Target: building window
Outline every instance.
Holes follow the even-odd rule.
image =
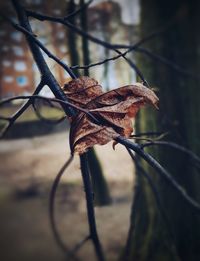
[[[22,35],[23,37],[22,33],[18,32],[12,32],[10,36],[12,40],[19,42],[22,40]]]
[[[14,69],[17,71],[25,71],[27,68],[26,63],[22,61],[18,61],[14,63]]]
[[[18,76],[16,79],[18,86],[23,87],[27,85],[28,83],[28,78],[25,76]]]
[[[67,51],[67,49],[65,45],[61,45],[60,47],[60,51],[63,53],[66,53]]]
[[[32,64],[32,68],[34,72],[38,70],[38,68],[35,62]]]
[[[57,36],[58,39],[63,39],[65,36],[65,32],[61,31],[59,31],[56,36]]]
[[[2,65],[6,67],[10,67],[11,65],[11,61],[7,60],[3,60],[2,63]]]
[[[3,81],[6,83],[12,83],[14,79],[12,76],[8,75],[3,77]]]
[[[16,56],[23,56],[24,55],[24,51],[23,48],[22,48],[18,46],[13,46],[12,49],[13,47],[13,51]]]

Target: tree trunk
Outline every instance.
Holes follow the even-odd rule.
[[[77,35],[72,31],[74,30],[67,30],[67,33],[68,47],[70,55],[71,65],[78,65],[79,63],[79,55],[77,45]],[[76,6],[74,0],[70,0],[67,7],[67,13],[72,13],[76,10]],[[69,22],[75,25],[76,25],[76,16],[72,16],[69,20]],[[74,72],[75,74],[79,76],[79,71],[75,69]]]
[[[140,183],[142,187],[142,192],[139,199],[135,228],[132,234],[132,243],[127,260],[200,260],[200,220],[199,216],[193,209],[188,207],[176,191],[167,184],[151,169],[142,163],[146,170],[152,177],[159,191],[161,199],[170,223],[170,227],[175,235],[174,243],[169,239],[167,229],[159,214],[154,198],[149,186],[144,180],[140,178]],[[182,74],[161,64],[157,60],[156,62],[145,56],[139,56],[138,59],[140,68],[151,86],[158,88],[158,95],[160,99],[160,108],[159,113],[148,108],[141,111],[136,127],[137,132],[156,131],[160,131],[169,132],[167,139],[172,140],[189,148],[200,155],[200,141],[199,137],[200,121],[200,112],[199,99],[200,95],[199,80]],[[148,42],[145,46],[152,51],[169,59],[194,74],[198,75],[200,53],[199,24],[199,17],[200,5],[199,1],[159,0],[152,0],[146,1],[142,0],[141,3],[141,37],[169,22],[174,23],[167,32]],[[195,170],[191,166],[187,158],[182,154],[166,148],[161,147],[147,150],[154,156],[173,176],[187,191],[193,197],[200,202],[200,179]],[[176,246],[176,253],[174,252],[174,245]]]
[[[93,187],[95,194],[94,196],[95,204],[99,206],[108,205],[111,203],[111,196],[110,196],[108,187],[105,179],[103,173],[100,162],[94,149],[93,148],[88,151],[88,162],[90,170]],[[83,37],[82,39],[82,43],[83,63],[84,65],[90,64],[90,58],[89,43],[87,38]],[[83,9],[81,13],[81,18],[80,16],[82,30],[86,32],[88,31],[87,14],[87,9]],[[89,69],[85,68],[87,69],[84,69],[84,74],[85,76],[89,76]],[[82,6],[85,2],[84,0],[80,0],[80,6]]]
[[[111,203],[111,197],[109,191],[108,186],[104,177],[102,168],[94,149],[93,148],[88,151],[88,161],[94,192],[94,200],[96,205],[100,206],[107,205]],[[89,49],[88,41],[86,38],[82,38],[82,49],[83,50],[78,50],[77,45],[77,41],[76,34],[69,30],[68,33],[68,46],[71,60],[71,64],[78,65],[80,60],[80,52],[82,51],[83,64],[90,64]],[[87,29],[87,10],[86,8],[81,11],[80,16],[80,24],[82,28],[86,33]],[[68,13],[72,13],[76,10],[76,6],[74,0],[70,0],[68,7]],[[70,22],[74,24],[76,23],[76,17],[70,18]],[[89,76],[89,70],[85,68],[84,73],[85,76]],[[84,0],[80,0],[80,6],[84,5]],[[77,76],[80,76],[79,70],[75,71]]]

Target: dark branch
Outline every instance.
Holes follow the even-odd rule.
[[[35,61],[43,78],[44,80],[45,78],[45,84],[49,86],[49,87],[56,97],[57,98],[65,101],[66,97],[55,78],[48,67],[44,59],[40,49],[36,43],[32,39],[29,35],[26,35],[26,38],[32,53]],[[13,5],[17,13],[20,24],[23,28],[31,33],[32,33],[32,30],[25,10],[20,4],[18,0],[12,0]],[[75,112],[68,106],[62,104],[63,109],[68,116],[72,116]]]
[[[99,39],[87,33],[86,33],[79,28],[70,23],[66,21],[61,17],[55,17],[36,12],[29,10],[27,10],[27,15],[35,18],[41,21],[48,21],[53,22],[60,23],[68,27],[68,28],[72,30],[83,37],[85,37],[91,41],[97,44],[104,46],[106,48],[114,50],[117,49],[131,48],[125,52],[125,54],[131,51],[137,47],[155,37],[156,37],[162,33],[166,32],[170,27],[171,25],[171,23],[167,24],[167,25],[162,27],[159,29],[152,32],[148,35],[143,38],[136,43],[132,45],[124,44],[112,44],[105,41]]]
[[[142,73],[136,65],[128,58],[124,55],[118,50],[114,50],[119,54],[122,54],[122,56],[129,65],[132,69],[133,68],[136,73],[142,81],[144,85],[149,87],[148,83],[145,79]]]
[[[142,144],[141,145],[142,150],[143,148],[151,146],[164,146],[172,148],[184,153],[188,156],[193,160],[193,162],[198,164],[198,167],[200,167],[200,159],[195,153],[188,149],[176,143],[168,141],[153,141],[149,142],[146,143]]]
[[[129,48],[130,46],[131,45],[121,44],[111,44],[102,40],[99,39],[83,31],[79,28],[72,24],[62,18],[58,18],[51,16],[46,15],[36,12],[29,10],[27,11],[27,15],[37,19],[41,21],[48,21],[53,22],[60,23],[66,26],[74,32],[77,33],[83,37],[85,37],[91,41],[97,44],[99,44],[109,49],[118,49]]]
[[[35,42],[48,56],[50,58],[57,62],[62,68],[64,68],[73,79],[76,78],[75,74],[73,72],[62,60],[58,58],[54,55],[38,40],[35,35],[28,30],[27,30],[23,27],[17,24],[10,19],[6,17],[7,20],[11,23],[14,28],[23,33]]]
[[[99,261],[105,261],[105,260],[101,244],[97,233],[95,215],[94,211],[93,196],[92,187],[90,178],[89,169],[88,165],[87,154],[84,154],[80,156],[81,170],[83,180],[85,191],[86,200],[87,206],[88,219],[89,223],[90,235],[94,245],[97,256]]]
[[[146,172],[142,166],[136,158],[136,157],[133,153],[128,147],[127,150],[129,154],[133,160],[135,164],[137,172],[136,170],[136,174],[138,175],[142,175],[147,181],[152,191],[155,198],[156,203],[160,214],[163,221],[166,226],[169,237],[171,239],[172,245],[172,250],[176,257],[177,255],[177,251],[175,243],[175,236],[173,231],[172,230],[169,219],[168,217],[161,201],[159,193],[150,175]],[[170,250],[170,246],[168,246],[169,248]],[[128,249],[128,244],[127,247]],[[131,230],[131,227],[130,228]],[[130,232],[131,234],[131,231]]]
[[[138,144],[131,142],[123,137],[119,137],[115,139],[117,142],[134,151],[142,158],[152,167],[156,170],[156,172],[160,174],[165,180],[168,183],[179,193],[188,205],[198,212],[200,212],[200,204],[190,197],[182,186],[178,183],[176,181],[165,168],[162,167],[152,156],[145,152],[143,150]]]
[[[63,16],[63,20],[68,20],[81,12],[85,10],[84,9],[88,8],[88,6],[94,1],[92,0],[89,1],[81,6],[81,7],[76,10],[68,15],[64,17]]]
[[[60,235],[57,229],[55,218],[55,211],[54,209],[56,192],[61,178],[65,171],[72,161],[73,160],[73,156],[70,156],[70,157],[60,170],[57,175],[52,185],[52,186],[49,199],[49,212],[50,222],[53,233],[53,234],[58,245],[64,252],[66,255],[68,251],[69,253],[69,250],[64,243],[60,237]]]
[[[159,193],[156,187],[155,186],[153,181],[150,175],[148,175],[142,166],[136,158],[132,151],[128,148],[127,149],[129,154],[133,160],[135,164],[137,171],[136,173],[140,175],[144,176],[148,183],[154,195],[158,209],[165,224],[166,224],[168,231],[170,235],[174,242],[175,238],[174,234],[171,229],[169,220],[166,213],[161,201]]]
[[[45,77],[45,82],[49,87],[52,91],[57,99],[60,103],[62,105],[63,109],[68,116],[74,116],[77,111],[70,109],[69,103],[67,107],[65,101],[66,103],[67,98],[64,93],[61,89],[55,78],[49,69],[47,65],[37,44],[32,39],[29,35],[26,35],[27,40],[37,65],[40,71],[42,76]],[[88,221],[90,229],[90,235],[95,248],[96,253],[99,261],[105,261],[101,245],[97,233],[95,219],[91,185],[90,180],[87,163],[87,155],[85,154],[80,157],[81,161],[82,173],[83,180],[85,187],[87,207],[88,217]],[[17,0],[12,0],[13,5],[18,15],[19,20],[22,27],[26,30],[32,33],[32,31],[28,20],[27,13]],[[50,213],[52,208],[52,204],[50,207]],[[60,174],[62,176],[62,170]],[[59,101],[62,100],[62,104],[61,101]],[[59,176],[58,179],[59,182]]]
[[[73,259],[73,257],[80,248],[83,247],[83,246],[87,241],[91,239],[91,236],[89,235],[87,236],[82,240],[78,243],[76,245],[72,250],[71,249],[69,253],[68,251],[67,258],[66,257],[67,261],[69,261],[72,257]]]
[[[12,126],[16,121],[24,112],[30,105],[31,104],[31,100],[30,99],[24,104],[23,104],[21,108],[10,117],[8,125],[7,124],[3,130],[2,130],[0,134],[0,138],[2,138],[5,134]],[[43,88],[44,84],[43,80],[41,80],[41,81],[34,92],[33,95],[37,95],[41,90]],[[0,104],[1,106],[1,101]]]
[[[200,79],[199,75],[192,73],[184,69],[175,63],[168,59],[160,55],[156,54],[149,50],[144,48],[138,47],[133,51],[139,52],[146,55],[152,59],[160,62],[165,65],[181,74],[185,75],[186,76],[198,79]]]
[[[44,100],[47,101],[51,101],[56,102],[62,105],[66,105],[84,113],[88,115],[93,121],[97,122],[97,120],[93,114],[87,110],[80,107],[71,103],[70,102],[55,98],[49,98],[44,96],[36,95],[29,95],[25,96],[19,96],[13,97],[0,101],[0,106],[1,106],[14,100],[20,100],[29,99],[29,103],[31,103],[36,99]],[[99,124],[99,121],[98,122]]]
[[[121,258],[118,260],[122,261],[126,261],[130,260],[130,254],[132,246],[132,239],[136,226],[136,220],[139,207],[139,200],[142,192],[141,189],[141,185],[138,178],[136,176],[136,179],[134,187],[134,196],[132,202],[130,220],[130,224],[129,229],[124,251]]]
[[[36,115],[38,118],[40,120],[46,123],[51,124],[58,124],[62,122],[62,121],[66,119],[66,116],[63,116],[57,119],[49,119],[43,116],[40,110],[37,106],[35,102],[33,100],[32,105],[32,106]]]

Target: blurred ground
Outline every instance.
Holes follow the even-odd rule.
[[[69,156],[68,134],[63,133],[29,139],[8,140],[0,142],[0,255],[0,260],[6,261],[17,260],[24,261],[41,260],[45,261],[64,260],[64,255],[56,245],[50,228],[48,214],[48,197],[52,182],[56,174]],[[112,196],[113,202],[111,206],[103,207],[96,207],[97,223],[99,232],[108,260],[116,260],[116,256],[119,255],[125,243],[128,229],[133,185],[133,166],[125,149],[120,145],[116,145],[116,151],[112,151],[111,143],[105,146],[97,146],[97,151],[102,163]],[[60,232],[67,245],[71,247],[85,237],[88,233],[84,196],[84,190],[81,182],[78,156],[77,155],[72,164],[67,170],[57,193],[56,206],[56,217]],[[78,253],[82,260],[95,260],[92,244],[88,242],[84,246]]]

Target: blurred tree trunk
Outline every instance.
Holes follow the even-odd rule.
[[[91,178],[95,194],[94,196],[95,204],[100,206],[107,205],[111,203],[111,199],[106,181],[104,177],[100,162],[99,161],[96,153],[94,149],[93,148],[88,151],[88,161],[91,174]],[[83,60],[83,64],[87,65],[90,64],[90,58],[89,43],[87,38],[83,37],[82,38],[82,48]],[[86,32],[88,31],[87,13],[87,9],[83,9],[80,15],[81,26],[83,31]],[[84,74],[85,76],[89,76],[89,69],[85,68],[87,69],[84,69]],[[84,0],[80,0],[80,6],[82,6],[85,2]]]
[[[151,169],[147,165],[142,163],[146,170],[152,177],[159,191],[165,210],[170,222],[170,226],[175,235],[175,243],[177,250],[177,256],[174,252],[174,243],[169,239],[166,226],[161,218],[157,209],[153,195],[148,185],[143,179],[139,178],[142,191],[138,200],[136,219],[131,234],[131,244],[129,245],[127,257],[123,260],[168,260],[183,260],[187,261],[200,260],[200,217],[193,209],[189,207],[174,189],[172,188]],[[156,131],[171,131],[167,139],[172,140],[189,148],[200,155],[200,141],[199,137],[200,121],[200,106],[199,102],[200,92],[200,87],[199,80],[183,75],[157,62],[151,60],[145,56],[138,56],[138,64],[149,83],[158,89],[158,93],[160,100],[160,108],[159,113],[148,108],[141,111],[136,127],[137,132]],[[141,38],[157,28],[168,23],[171,20],[175,21],[169,30],[163,34],[145,44],[146,47],[154,52],[163,56],[180,65],[190,72],[199,76],[200,62],[200,2],[192,0],[183,1],[177,0],[170,0],[166,1],[162,0],[141,0]],[[200,178],[190,164],[187,157],[175,151],[166,148],[161,147],[148,150],[162,165],[172,173],[174,177],[188,192],[193,197],[200,202]]]
[[[100,206],[107,205],[111,203],[111,195],[110,197],[108,186],[104,177],[102,168],[94,149],[93,148],[88,151],[88,160],[94,192],[94,198],[95,204]],[[74,65],[78,65],[80,60],[80,54],[82,50],[82,58],[84,64],[90,64],[89,47],[88,41],[86,38],[82,37],[82,49],[78,51],[76,34],[72,31],[68,30],[68,46],[70,55],[71,63]],[[80,24],[82,28],[86,33],[87,29],[87,8],[84,8],[80,14]],[[68,7],[68,13],[72,13],[76,10],[76,6],[74,0],[70,0]],[[71,23],[76,24],[77,17],[72,17],[70,20]],[[89,70],[85,68],[83,76],[89,76]],[[80,6],[84,5],[84,0],[80,0]],[[79,71],[75,71],[77,76],[80,76]]]
[[[69,53],[70,55],[71,65],[78,65],[79,63],[79,55],[77,45],[77,34],[74,33],[73,30],[67,30],[67,37]],[[67,7],[67,12],[68,14],[72,13],[76,10],[76,6],[74,0],[70,0]],[[69,20],[70,23],[76,25],[77,25],[76,22],[77,18],[76,16],[72,16]],[[75,68],[74,73],[77,75],[79,75],[78,69],[77,71]]]

